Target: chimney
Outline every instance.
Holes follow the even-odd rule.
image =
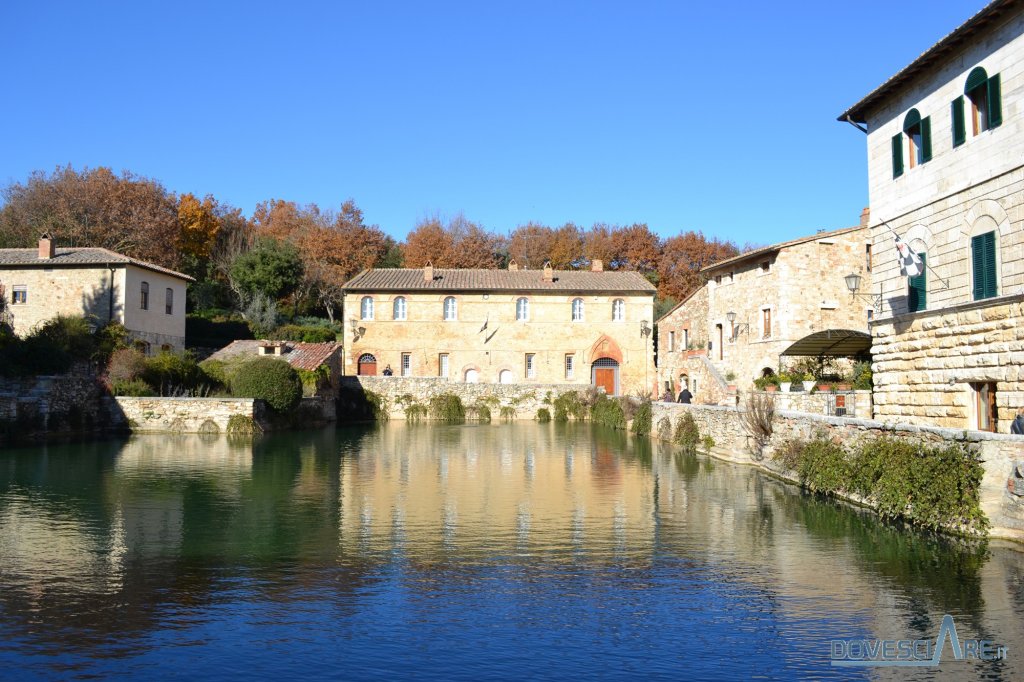
[[[48,232],[42,235],[39,241],[38,248],[38,255],[39,259],[52,259],[55,255],[55,246],[53,240]]]
[[[554,274],[552,266],[550,261],[545,261],[543,268],[543,280],[546,282],[554,282]]]
[[[870,207],[865,207],[862,212],[860,218],[860,223],[861,227],[867,227],[870,222]]]
[[[508,271],[519,271],[519,266],[516,260],[513,259],[509,261],[508,266]]]
[[[433,267],[432,262],[428,261],[423,270],[425,282],[432,282],[434,279],[434,271]]]
[[[603,261],[600,259],[593,259],[591,265],[591,270],[594,272],[603,272]]]

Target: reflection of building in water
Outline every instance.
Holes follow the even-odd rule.
[[[449,429],[394,424],[367,437],[359,457],[346,460],[341,470],[341,545],[345,554],[370,546],[377,551],[394,549],[396,538],[402,538],[404,551],[419,561],[449,560],[453,552],[467,559],[483,552],[500,554],[515,551],[534,553],[553,552],[551,559],[567,548],[599,549],[613,542],[632,552],[650,552],[653,541],[653,479],[638,464],[623,462],[611,445],[592,443],[588,452],[557,438],[551,433],[515,425]],[[434,442],[425,447],[424,438]]]

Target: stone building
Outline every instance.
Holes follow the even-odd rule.
[[[324,367],[326,371],[318,386],[307,386],[307,392],[311,395],[333,396],[337,392],[342,374],[343,356],[343,347],[341,343],[333,342],[316,343],[285,341],[253,340],[237,340],[212,354],[206,359],[227,363],[236,362],[259,357],[274,357],[284,360],[297,370],[315,372]]]
[[[453,382],[597,385],[613,396],[653,389],[654,367],[651,336],[655,288],[639,273],[605,271],[598,260],[589,271],[521,270],[513,260],[507,270],[459,269],[375,269],[364,271],[346,284],[346,374],[375,375],[390,369],[394,376],[444,377]]]
[[[809,354],[866,351],[869,345],[868,326],[871,305],[849,293],[843,276],[856,272],[869,287],[871,279],[871,257],[866,226],[862,225],[816,234],[758,249],[708,266],[701,272],[708,278],[705,285],[658,320],[658,377],[661,389],[670,388],[677,393],[688,384],[698,403],[734,402],[736,391],[750,390],[756,378],[779,370],[783,353]]]
[[[1007,432],[1018,407],[1024,406],[1024,328],[1021,324],[1024,281],[1024,119],[1021,108],[1024,85],[1024,6],[1020,0],[997,0],[978,13],[838,118],[862,128],[866,124],[872,243],[877,257],[873,274],[878,311],[872,324],[876,418],[914,424]],[[922,276],[902,277],[893,245],[897,233],[927,264]]]
[[[114,322],[123,324],[140,349],[148,353],[162,350],[183,350],[185,346],[185,311],[187,283],[194,280],[187,275],[104,249],[79,247],[57,248],[51,238],[43,237],[36,249],[0,249],[0,294],[5,302],[5,314],[17,335],[24,335],[41,323],[58,315],[84,315],[99,324]]]

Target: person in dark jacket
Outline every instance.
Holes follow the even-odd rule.
[[[393,371],[390,366],[391,365],[387,365],[385,369],[383,371],[383,376],[391,376],[393,375]]]
[[[687,387],[684,387],[682,391],[679,394],[677,402],[687,404],[691,403],[693,396]]]
[[[1017,415],[1011,425],[1011,433],[1013,434],[1024,435],[1024,408],[1019,408]]]

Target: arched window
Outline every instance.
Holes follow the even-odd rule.
[[[524,321],[528,320],[529,306],[528,298],[522,297],[517,299],[516,304],[516,321]]]
[[[149,286],[148,282],[143,281],[141,284],[141,295],[140,306],[142,310],[148,310],[149,306]]]
[[[571,309],[571,317],[572,321],[583,321],[584,317],[584,302],[582,298],[577,298],[572,300]]]
[[[449,321],[453,321],[457,319],[457,305],[455,297],[448,297],[444,299],[443,310],[444,320]]]
[[[374,302],[372,297],[368,296],[364,296],[361,300],[360,311],[360,316],[362,320],[374,320]]]
[[[165,313],[169,315],[173,314],[173,289],[167,287],[165,294]]]
[[[984,131],[998,126],[1002,123],[1001,110],[1001,87],[999,74],[988,77],[986,71],[981,67],[977,67],[970,73],[966,82],[964,92],[971,104],[971,127],[973,135],[977,135]]]
[[[624,316],[625,304],[623,299],[614,299],[612,306],[612,321],[624,321],[625,315]]]
[[[903,130],[907,138],[908,164],[909,168],[913,168],[930,160],[932,155],[930,132],[930,117],[921,117],[917,109],[911,109],[904,118]]]
[[[365,352],[364,354],[360,355],[357,362],[357,373],[361,376],[376,376],[376,359],[374,355]]]
[[[405,297],[399,296],[393,300],[393,320],[407,320],[407,302]]]

